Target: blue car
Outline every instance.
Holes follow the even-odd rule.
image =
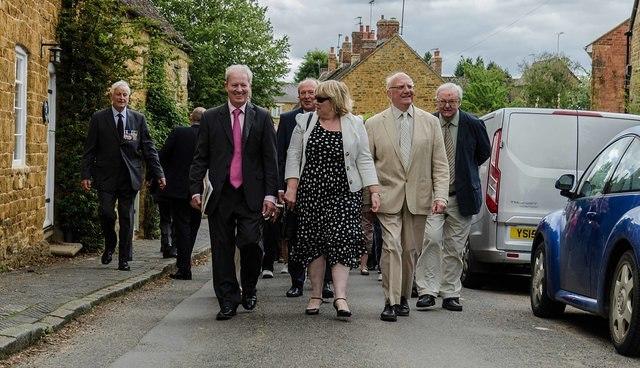
[[[530,293],[531,307],[534,315],[544,318],[551,318],[560,315],[568,305],[608,318],[611,339],[616,350],[623,355],[635,356],[640,355],[640,126],[622,131],[593,160],[576,186],[574,176],[569,174],[561,176],[555,185],[562,195],[569,199],[564,209],[552,213],[543,218],[537,228],[533,244],[531,266],[532,272]]]

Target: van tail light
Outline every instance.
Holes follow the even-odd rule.
[[[489,168],[486,196],[486,204],[489,211],[494,214],[498,212],[500,182],[501,173],[498,167],[499,165],[499,159],[502,129],[498,129],[495,133],[492,140],[492,149]]]

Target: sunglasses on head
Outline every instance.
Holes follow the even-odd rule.
[[[315,100],[319,103],[322,103],[328,100],[330,100],[330,97],[322,96],[315,96]]]

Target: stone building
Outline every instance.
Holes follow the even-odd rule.
[[[629,27],[627,53],[627,71],[626,75],[627,83],[625,93],[628,99],[627,104],[627,110],[632,113],[640,113],[640,19],[638,19],[637,14],[639,0],[634,0],[631,16],[629,20]]]
[[[56,42],[56,29],[61,7],[61,0],[44,0],[37,2],[26,0],[3,1],[0,7],[0,85],[0,265],[20,254],[39,252],[43,249],[45,233],[53,224],[53,174],[51,169],[55,150],[54,130],[55,126],[55,63],[51,62],[52,48]]]
[[[390,105],[385,91],[386,87],[385,81],[386,77],[395,72],[402,71],[410,75],[414,82],[416,91],[415,105],[427,111],[435,111],[435,92],[438,86],[444,82],[441,76],[442,60],[439,51],[435,52],[430,64],[426,63],[421,56],[406,43],[399,34],[399,23],[395,18],[385,19],[383,15],[377,23],[377,38],[374,32],[367,27],[360,26],[359,30],[352,33],[351,39],[346,36],[339,53],[332,47],[329,52],[328,59],[328,70],[321,75],[321,80],[333,79],[343,81],[349,88],[354,100],[354,113],[369,116],[385,109]]]
[[[592,62],[591,89],[591,109],[599,111],[620,112],[625,112],[625,97],[624,93],[625,85],[627,36],[626,35],[629,29],[629,19],[627,19],[585,47],[586,52],[590,55]]]
[[[54,189],[56,106],[56,66],[60,66],[52,57],[58,55],[56,34],[61,8],[61,0],[13,0],[1,2],[0,8],[0,269],[23,264],[29,255],[48,253],[48,244],[45,240],[54,233]],[[188,44],[158,12],[150,0],[119,0],[128,7],[129,17],[146,17],[156,22],[166,36],[166,43],[171,55],[166,66],[168,80],[175,88],[175,99],[187,107]],[[131,62],[131,67],[136,70],[137,80],[142,80],[144,73],[144,56]],[[138,90],[131,103],[137,108],[144,104],[146,93]],[[143,44],[140,55],[148,51]]]

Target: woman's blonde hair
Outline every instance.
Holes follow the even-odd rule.
[[[345,83],[333,80],[328,80],[319,83],[315,90],[315,95],[318,97],[329,97],[333,106],[334,112],[341,117],[351,112],[353,107],[353,102],[349,92],[349,90]]]

